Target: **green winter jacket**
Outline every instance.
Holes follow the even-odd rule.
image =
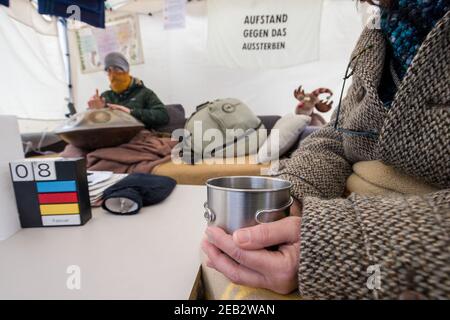
[[[160,127],[167,124],[169,121],[169,116],[165,106],[153,91],[144,86],[143,82],[137,78],[133,78],[131,85],[125,92],[118,94],[111,90],[103,92],[101,96],[105,99],[106,103],[121,105],[131,109],[131,115],[142,122],[143,122],[147,129],[152,129]]]

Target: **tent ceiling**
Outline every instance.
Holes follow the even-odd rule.
[[[113,10],[132,12],[148,14],[150,12],[154,12],[163,10],[164,4],[164,0],[108,0],[107,3]]]
[[[7,10],[8,15],[20,22],[31,27],[41,34],[50,35],[57,35],[56,19],[53,17],[44,15],[40,15],[37,11],[37,0],[15,0],[10,3],[9,9],[5,7],[1,9]],[[118,12],[129,12],[141,14],[158,13],[163,11],[165,0],[106,0],[106,7]]]
[[[39,14],[34,3],[27,0],[15,0],[10,2],[10,8],[2,7],[6,11],[8,15],[17,21],[32,28],[37,32],[41,34],[46,35],[56,36],[57,32],[56,19],[48,16],[44,16]]]

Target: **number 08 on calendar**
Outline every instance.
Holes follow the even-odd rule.
[[[55,158],[40,159],[22,160],[10,162],[10,170],[21,224],[23,228],[55,226],[71,226],[84,225],[91,217],[91,211],[85,160],[82,158],[71,159]]]

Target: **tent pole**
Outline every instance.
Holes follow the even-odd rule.
[[[72,77],[72,72],[70,56],[69,41],[67,19],[63,18],[60,18],[60,21],[64,29],[64,40],[66,64],[67,73],[68,91],[69,93],[68,104],[67,106],[69,110],[69,113],[65,117],[69,117],[77,112],[74,103]]]

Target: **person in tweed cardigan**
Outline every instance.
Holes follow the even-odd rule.
[[[298,288],[300,296],[323,299],[407,299],[411,298],[450,299],[450,12],[447,11],[427,35],[401,81],[391,67],[387,69],[398,86],[392,104],[383,103],[379,95],[388,61],[388,41],[380,30],[365,28],[352,55],[353,82],[339,110],[334,113],[329,124],[307,138],[289,160],[283,162],[279,176],[293,183],[292,196],[298,201],[292,211],[297,215],[276,222],[236,231],[232,236],[217,228],[208,228],[202,247],[207,256],[206,264],[222,273],[233,282],[253,287],[265,288],[285,295]],[[379,160],[405,174],[430,184],[438,191],[423,195],[367,196],[355,194],[343,199],[347,179],[352,173],[352,165],[360,161]],[[278,252],[263,249],[273,245],[279,245]]]

